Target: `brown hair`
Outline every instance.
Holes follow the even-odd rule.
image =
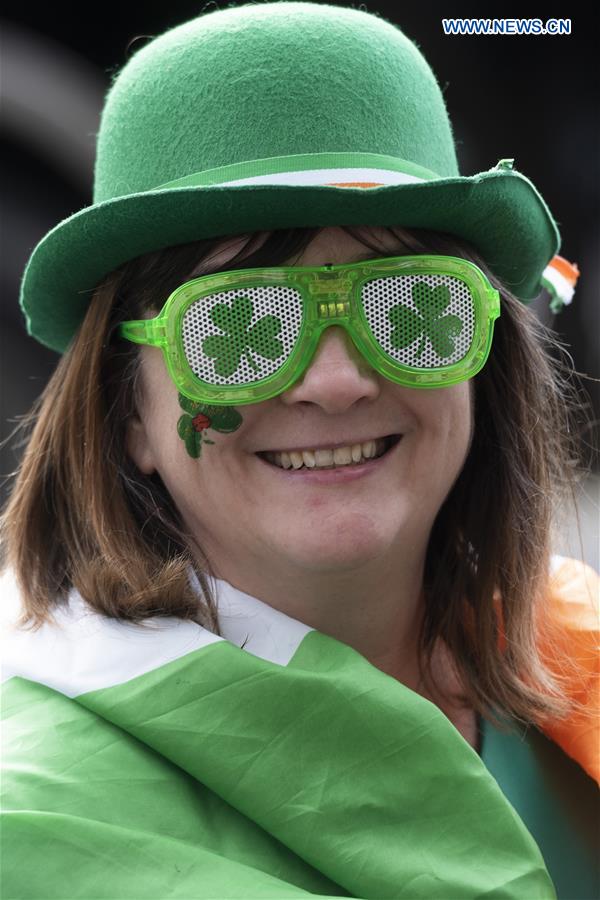
[[[142,475],[126,452],[126,425],[140,402],[139,346],[115,337],[118,323],[160,309],[166,297],[185,279],[210,270],[211,253],[224,238],[167,248],[131,260],[107,276],[93,293],[85,319],[38,400],[16,430],[24,433],[25,448],[1,523],[4,568],[12,568],[23,602],[22,625],[35,628],[48,619],[57,601],[73,587],[101,614],[137,622],[152,616],[173,616],[194,620],[219,634],[218,618],[207,575],[214,575],[210,563],[187,530],[159,475]],[[468,703],[481,714],[513,717],[527,723],[565,716],[573,707],[561,679],[551,674],[538,654],[537,641],[549,568],[554,514],[567,498],[574,502],[574,485],[584,472],[574,426],[584,408],[567,366],[559,360],[563,349],[555,334],[496,280],[472,246],[442,233],[395,228],[388,231],[403,242],[407,253],[432,252],[464,257],[479,266],[501,293],[502,308],[488,362],[475,379],[475,430],[467,462],[436,517],[427,551],[424,580],[425,609],[419,644],[426,671],[437,639],[442,637],[463,677]],[[240,236],[242,247],[227,269],[279,264],[305,249],[320,228],[298,228]],[[362,228],[343,228],[370,249],[381,251]],[[500,596],[505,649],[499,649],[499,619],[494,598]],[[200,600],[189,579],[190,565],[197,574],[204,601]]]

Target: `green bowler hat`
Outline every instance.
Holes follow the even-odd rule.
[[[136,52],[114,79],[105,99],[98,136],[93,203],[56,225],[36,246],[23,273],[20,298],[29,334],[48,347],[63,353],[83,320],[94,288],[112,269],[144,253],[196,240],[260,230],[303,226],[392,225],[439,230],[472,242],[495,275],[525,303],[541,291],[543,272],[560,247],[560,238],[554,219],[534,185],[505,159],[486,172],[464,177],[459,174],[450,121],[436,77],[417,47],[395,26],[368,12],[311,2],[267,2],[208,12],[164,33]]]

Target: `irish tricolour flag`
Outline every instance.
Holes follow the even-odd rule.
[[[194,624],[174,619],[155,619],[138,626],[99,616],[73,591],[53,622],[34,632],[9,628],[4,650],[3,885],[4,898],[82,898],[100,900],[340,897],[441,900],[555,898],[539,848],[477,754],[438,708],[376,668],[351,647],[308,627],[221,581],[215,583],[223,637]],[[16,589],[5,576],[1,595],[5,609]]]

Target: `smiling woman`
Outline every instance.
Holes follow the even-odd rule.
[[[458,175],[442,95],[425,61],[400,31],[367,13],[307,3],[267,3],[205,14],[153,41],[131,59],[111,89],[101,126],[95,205],[59,225],[35,251],[24,278],[22,301],[31,334],[64,353],[49,384],[23,426],[27,446],[2,521],[6,595],[14,600],[3,705],[15,728],[6,758],[10,896],[23,897],[455,897],[576,897],[593,883],[590,722],[591,569],[552,556],[554,512],[573,496],[581,450],[575,435],[582,410],[558,341],[526,304],[547,283],[558,305],[563,287],[547,273],[557,248],[555,224],[532,184],[505,165],[471,179]],[[242,48],[263,60],[281,60],[284,47],[293,86],[310,63],[327,78],[351,65],[362,87],[393,99],[398,128],[390,133],[351,92],[341,97],[324,135],[303,138],[313,97],[300,120],[295,103],[280,106],[288,120],[278,141],[253,124],[232,157],[228,116],[248,98],[236,63]],[[164,91],[177,95],[178,163],[165,153],[155,116],[171,107]],[[250,87],[264,117],[275,110],[279,63]],[[220,158],[210,143],[198,158],[198,107],[224,135]],[[583,799],[576,813],[545,784],[551,767]],[[144,167],[127,156],[151,132]],[[74,867],[79,875],[68,888],[52,873]],[[310,32],[320,48],[317,56],[295,37]],[[404,99],[409,88],[422,111],[416,121]],[[53,300],[39,285],[56,285],[59,271],[65,276]],[[98,863],[109,854],[118,863],[108,876]],[[36,778],[22,777],[24,746],[32,769]],[[349,143],[344,122],[352,120],[358,133]],[[480,224],[495,209],[494,227]],[[386,57],[374,65],[373,45]],[[68,256],[77,274],[64,275]]]

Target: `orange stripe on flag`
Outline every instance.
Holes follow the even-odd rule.
[[[580,274],[579,270],[576,263],[571,263],[567,260],[559,255],[555,255],[548,265],[561,274],[570,284],[574,286]]]
[[[568,693],[582,704],[581,711],[562,720],[541,726],[541,730],[582,766],[589,775],[600,783],[600,717],[599,713],[600,687],[599,651],[600,635],[598,600],[600,593],[600,578],[594,569],[578,560],[566,558],[551,578],[546,603],[547,626],[540,635],[539,649],[545,663],[557,674],[569,677]]]
[[[541,620],[538,624],[538,650],[543,661],[553,674],[562,677],[564,694],[580,703],[579,711],[570,713],[565,719],[548,721],[539,725],[539,729],[582,767],[588,775],[600,784],[600,683],[599,654],[600,634],[598,600],[600,593],[600,578],[593,568],[576,559],[563,558],[557,570],[550,576],[545,595]],[[504,651],[506,647],[500,595],[495,591],[494,602],[499,618],[499,650]]]

